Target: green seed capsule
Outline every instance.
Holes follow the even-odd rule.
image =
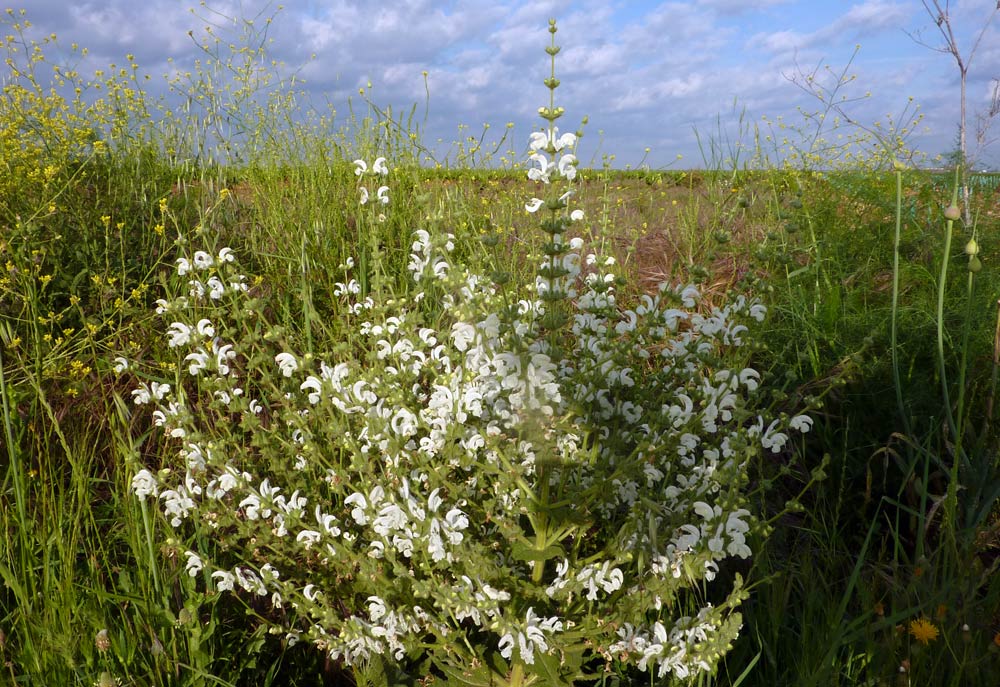
[[[968,268],[970,272],[975,273],[980,272],[982,268],[982,264],[980,260],[977,256],[974,255],[969,258]]]
[[[974,256],[978,254],[979,250],[978,244],[974,239],[970,239],[966,245],[964,250],[966,254],[970,256]]]

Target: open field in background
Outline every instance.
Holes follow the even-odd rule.
[[[276,342],[317,358],[362,357],[356,321],[345,315],[343,292],[349,258],[368,266],[371,294],[403,303],[415,290],[408,269],[416,229],[454,234],[453,263],[488,276],[495,285],[532,284],[547,244],[537,217],[524,206],[540,189],[521,170],[501,171],[471,167],[436,170],[417,165],[419,139],[373,106],[349,139],[306,128],[268,137],[241,165],[196,164],[182,154],[207,120],[175,121],[160,131],[142,129],[148,110],[127,73],[105,105],[89,111],[25,80],[0,105],[0,685],[231,685],[446,684],[446,674],[411,654],[352,670],[308,646],[268,632],[274,611],[252,596],[196,589],[185,552],[205,542],[135,497],[137,468],[176,464],[177,456],[149,411],[131,403],[137,384],[182,378],[185,365],[167,345],[157,302],[171,286],[178,254],[201,246],[233,249],[261,322],[253,346]],[[729,584],[740,574],[749,582],[742,629],[714,676],[694,679],[724,685],[992,685],[1000,673],[1000,474],[996,395],[1000,353],[1000,175],[972,176],[971,227],[943,218],[954,193],[954,173],[879,169],[733,169],[676,171],[578,169],[571,206],[585,213],[566,234],[618,263],[618,310],[633,306],[662,282],[702,285],[704,313],[744,293],[765,303],[770,313],[746,344],[748,360],[761,374],[762,406],[776,416],[809,412],[813,431],[748,463],[743,486],[756,518],[749,560],[725,560],[718,577]],[[373,159],[389,157],[389,204],[360,204],[354,158]],[[604,654],[588,663],[589,685],[671,684]],[[280,108],[246,115],[257,126],[285,113]],[[518,667],[503,684],[567,684],[526,680]],[[418,306],[441,319],[441,302]],[[93,118],[105,115],[103,140]]]

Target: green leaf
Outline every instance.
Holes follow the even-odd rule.
[[[443,663],[437,664],[447,678],[446,686],[455,687],[497,687],[501,684],[496,675],[488,666],[481,664],[475,668],[464,668],[460,669]]]
[[[530,667],[532,672],[540,678],[541,682],[535,683],[547,687],[573,687],[574,681],[578,676],[578,671],[566,661],[567,655],[557,652],[550,653],[535,652],[535,664]]]
[[[511,554],[515,559],[523,561],[544,561],[561,556],[565,556],[565,551],[561,545],[557,543],[548,546],[543,549],[538,549],[536,546],[522,540],[514,540],[511,550]]]

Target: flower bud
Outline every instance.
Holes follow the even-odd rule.
[[[970,256],[974,256],[978,254],[979,250],[978,244],[974,239],[970,239],[967,243],[964,250],[966,254]]]
[[[95,635],[95,646],[99,652],[105,652],[109,650],[111,645],[107,629],[102,629]]]
[[[980,272],[982,268],[982,264],[980,260],[977,256],[973,255],[974,256],[970,256],[968,266],[969,271],[974,274]]]
[[[959,208],[955,205],[949,205],[944,211],[944,215],[946,219],[951,221],[958,220],[961,215]]]

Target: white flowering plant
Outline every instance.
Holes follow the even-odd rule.
[[[135,405],[149,407],[156,433],[175,451],[170,465],[136,465],[131,490],[161,514],[169,537],[181,543],[185,594],[194,600],[225,591],[246,600],[286,644],[309,642],[346,670],[383,669],[457,685],[570,685],[609,670],[635,669],[684,681],[711,673],[740,630],[739,604],[746,594],[739,575],[719,575],[728,560],[750,557],[750,531],[757,526],[745,493],[747,461],[762,451],[781,452],[792,432],[809,430],[808,416],[769,420],[754,411],[760,380],[743,347],[765,308],[741,295],[723,307],[705,306],[695,286],[661,287],[629,309],[617,302],[614,261],[583,252],[583,241],[564,237],[582,214],[567,207],[573,193],[558,191],[525,204],[528,211],[546,210],[547,253],[533,284],[497,286],[453,261],[454,237],[432,228],[414,231],[409,267],[413,289],[404,297],[377,300],[379,272],[368,295],[348,276],[336,291],[342,319],[353,331],[351,344],[329,346],[330,355],[302,351],[273,329],[230,248],[181,255],[157,309],[177,364],[174,379],[145,380],[131,393]],[[574,180],[576,134],[559,135],[553,124],[562,111],[552,105],[542,110],[549,129],[531,137],[531,178],[541,184]],[[137,361],[120,360],[122,370],[139,368]],[[374,167],[385,176],[388,162],[380,158]]]

